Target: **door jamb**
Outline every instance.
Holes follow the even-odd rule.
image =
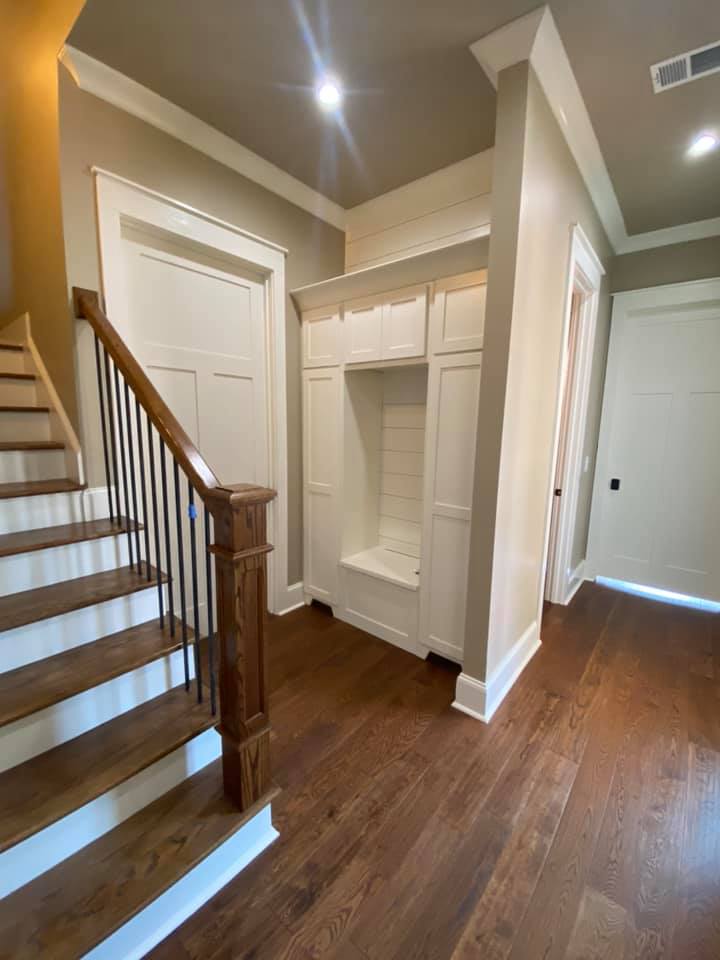
[[[276,490],[277,497],[268,507],[268,540],[275,546],[268,563],[268,607],[272,613],[283,613],[302,604],[302,584],[288,584],[287,408],[286,400],[285,249],[271,242],[174,199],[97,167],[93,167],[96,203],[100,268],[108,314],[111,320],[125,338],[128,334],[128,308],[125,297],[124,268],[121,246],[121,228],[123,220],[139,222],[217,249],[245,263],[263,278],[265,290],[267,350],[266,357],[269,486]]]
[[[568,604],[584,579],[584,562],[575,570],[569,570],[574,535],[592,369],[600,289],[605,270],[580,224],[573,224],[572,228],[562,336],[562,368],[557,391],[553,451],[546,517],[545,546],[538,617],[541,623],[542,605],[546,598],[555,603]],[[573,295],[579,293],[582,298],[579,310],[576,360],[569,407],[570,411],[565,438],[561,437],[562,408],[568,376],[568,347],[572,319]],[[562,492],[553,544],[550,539],[555,483],[560,447],[563,440],[565,444],[564,467],[561,482]]]

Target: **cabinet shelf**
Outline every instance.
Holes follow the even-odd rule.
[[[417,591],[419,586],[419,571],[420,561],[416,558],[395,552],[383,546],[379,545],[341,559],[340,563],[345,568],[357,571],[404,588],[410,590]]]

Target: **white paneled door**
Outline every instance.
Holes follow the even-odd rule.
[[[720,282],[704,282],[618,296],[614,310],[600,446],[594,492],[590,554],[594,574],[713,600],[720,600]]]
[[[189,245],[127,227],[122,230],[129,327],[128,338],[132,348],[160,393],[220,480],[225,483],[252,482],[268,485],[268,465],[264,288],[262,280],[233,262]]]

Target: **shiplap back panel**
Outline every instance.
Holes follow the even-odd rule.
[[[419,558],[421,554],[422,497],[427,381],[427,368],[385,371],[381,445],[381,492],[379,516],[379,541],[381,545],[400,553]]]

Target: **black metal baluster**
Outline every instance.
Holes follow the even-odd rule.
[[[120,445],[120,453],[123,481],[125,509],[125,513],[127,526],[127,531],[129,562],[131,568],[133,564],[132,533],[131,523],[129,496],[127,477],[123,423],[121,397],[119,375],[118,369],[114,365],[115,395],[116,393],[116,412],[118,423],[118,433]]]
[[[158,512],[158,502],[156,482],[154,449],[152,433],[152,425],[149,414],[146,414],[147,437],[149,456],[149,460],[151,495],[153,518],[154,537],[156,564],[159,617],[161,630],[164,626],[164,605],[162,585],[160,538]]]
[[[140,547],[139,524],[139,517],[138,513],[136,481],[132,422],[130,412],[130,392],[128,383],[124,380],[125,415],[128,437],[128,450],[129,468],[131,480],[132,501],[133,507],[133,520],[135,525],[136,556],[138,573],[142,574],[142,564]]]
[[[196,535],[196,522],[197,514],[194,499],[194,489],[188,479],[188,511],[190,531],[191,563],[191,576],[193,607],[193,622],[195,637],[195,659],[197,698],[199,703],[203,701],[202,690],[202,673],[200,643],[200,632],[198,598],[198,581]]]
[[[115,519],[112,495],[112,486],[110,472],[110,463],[108,446],[107,425],[105,410],[105,401],[102,381],[99,342],[96,333],[94,337],[95,347],[96,370],[101,422],[104,461],[108,500],[109,504],[109,516],[112,523]]]
[[[205,548],[206,570],[206,598],[208,631],[207,631],[211,713],[213,717],[217,713],[214,658],[214,636],[213,603],[212,572],[210,548],[210,515],[206,506],[204,513]]]
[[[179,584],[180,597],[183,651],[185,672],[185,689],[189,690],[190,682],[189,673],[187,623],[184,565],[184,555],[180,498],[179,469],[177,461],[173,459],[175,501],[178,558]]]
[[[159,454],[161,469],[162,495],[166,559],[166,569],[168,588],[168,613],[171,638],[175,636],[174,591],[174,583],[172,573],[171,546],[170,537],[167,478],[166,467],[165,442],[159,437]]]
[[[120,502],[120,489],[117,458],[117,441],[113,408],[112,387],[111,382],[109,358],[107,352],[103,346],[105,390],[108,407],[108,413],[109,431],[111,439],[111,453],[113,470],[116,508],[115,513],[118,523],[120,522],[121,513]]]
[[[141,498],[143,515],[144,537],[146,564],[146,578],[149,583],[152,580],[150,558],[149,529],[149,521],[147,507],[146,482],[143,445],[143,438],[141,424],[141,414],[139,401],[136,397],[135,401],[136,413],[136,433],[138,445],[138,460],[141,488]]]

